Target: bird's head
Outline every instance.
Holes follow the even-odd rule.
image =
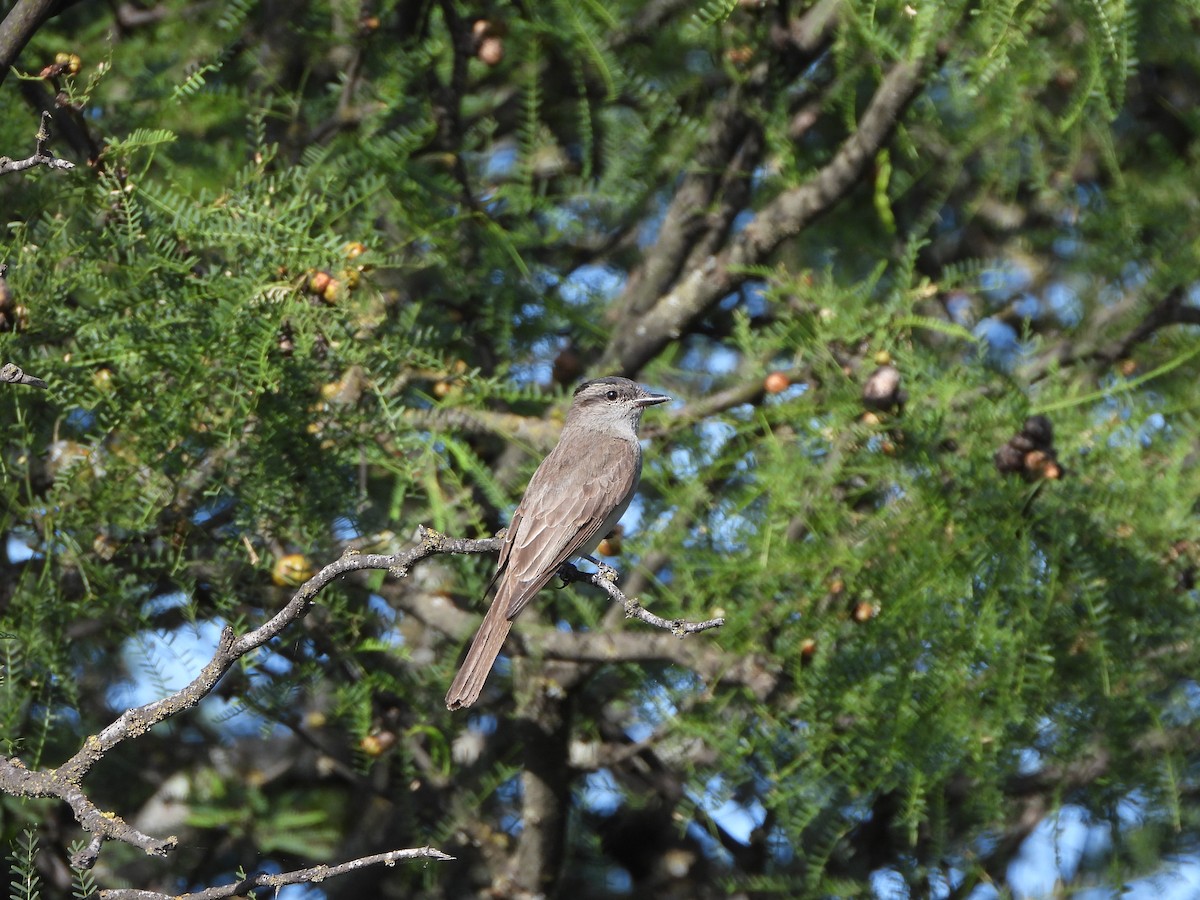
[[[671,400],[669,396],[652,392],[632,380],[617,376],[607,376],[584,382],[575,390],[573,402],[567,417],[567,424],[600,431],[620,431],[631,430],[636,436],[642,414],[646,407]]]

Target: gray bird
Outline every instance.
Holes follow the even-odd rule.
[[[476,701],[516,617],[569,559],[590,554],[621,518],[637,489],[643,458],[637,434],[644,409],[672,398],[649,392],[639,384],[622,377],[602,377],[578,386],[557,445],[538,467],[512,517],[499,556],[495,597],[447,694],[446,703],[450,710],[468,707]]]

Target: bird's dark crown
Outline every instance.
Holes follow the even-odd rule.
[[[631,387],[635,387],[637,385],[629,379],[617,376],[605,376],[581,383],[574,391],[574,396],[578,396],[582,392],[590,387],[598,385],[607,385],[615,388],[627,390]]]

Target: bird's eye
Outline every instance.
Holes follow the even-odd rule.
[[[618,392],[615,390],[608,390],[605,395],[606,399],[610,401],[616,401],[618,398]]]

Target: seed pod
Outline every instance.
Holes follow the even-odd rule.
[[[272,570],[272,581],[277,585],[283,587],[297,587],[313,576],[313,568],[311,563],[305,555],[297,553],[285,555],[276,560]]]
[[[1043,415],[1034,415],[1027,418],[1020,433],[1033,442],[1034,448],[1049,449],[1053,443],[1053,428],[1049,419]]]
[[[884,411],[889,411],[903,406],[907,397],[901,386],[902,381],[900,371],[891,364],[878,367],[871,373],[863,387],[862,397],[864,405],[869,408]]]
[[[780,371],[773,371],[767,375],[764,381],[764,391],[769,394],[777,394],[782,392],[790,386],[790,378],[784,373]]]
[[[998,471],[1005,474],[1023,472],[1025,468],[1025,454],[1010,443],[1006,443],[994,453],[994,463]]]

